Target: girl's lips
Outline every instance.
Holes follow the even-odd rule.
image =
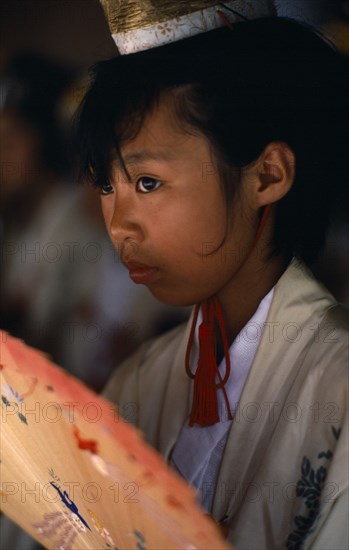
[[[158,268],[152,267],[136,262],[130,262],[126,264],[126,268],[127,267],[129,271],[129,275],[133,282],[137,284],[145,284],[150,283],[158,271]]]

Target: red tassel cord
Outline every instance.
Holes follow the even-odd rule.
[[[261,235],[265,225],[271,206],[272,205],[269,205],[265,206],[263,214],[253,243],[250,250],[245,259],[242,265],[243,265],[244,265],[247,260],[250,256],[256,245]],[[241,269],[242,266],[239,268]]]
[[[197,424],[205,426],[214,424],[220,421],[218,409],[217,389],[222,388],[228,412],[228,420],[232,419],[228,398],[224,387],[230,375],[230,360],[229,349],[225,332],[221,309],[217,298],[213,297],[202,304],[203,321],[199,327],[199,354],[198,365],[194,375],[190,369],[190,354],[194,337],[199,308],[199,306],[196,306],[187,349],[186,358],[186,370],[188,375],[194,379],[194,388],[192,406],[189,421],[190,426]],[[217,321],[220,329],[224,348],[224,353],[226,364],[226,371],[223,379],[220,373],[215,354],[216,344],[215,321]]]
[[[196,424],[203,426],[209,426],[220,421],[218,408],[217,389],[222,389],[227,411],[227,418],[232,421],[232,416],[228,397],[225,389],[225,385],[230,375],[231,368],[229,350],[221,307],[217,298],[213,296],[201,305],[203,320],[199,327],[199,356],[197,368],[195,374],[191,373],[190,359],[200,305],[195,306],[193,319],[186,352],[185,363],[186,372],[194,381],[192,406],[189,419],[189,426]],[[220,373],[216,357],[216,346],[217,342],[216,331],[217,324],[223,344],[226,367],[224,378]],[[261,236],[270,208],[269,204],[265,209],[252,246],[242,265],[247,261]]]

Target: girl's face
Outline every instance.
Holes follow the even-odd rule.
[[[242,187],[238,202],[228,209],[232,224],[227,231],[227,210],[222,189],[206,137],[181,134],[173,123],[173,116],[164,100],[146,120],[136,138],[126,144],[121,151],[132,181],[129,181],[119,165],[115,163],[112,169],[111,186],[106,186],[102,196],[102,207],[106,225],[112,241],[134,282],[145,284],[156,298],[165,303],[173,305],[190,305],[201,302],[232,284],[235,275],[253,239],[255,226],[251,221],[253,211],[249,204],[249,185],[241,181]],[[225,236],[224,244],[220,247]]]

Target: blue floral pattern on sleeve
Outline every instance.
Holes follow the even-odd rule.
[[[301,467],[301,478],[297,481],[296,493],[297,497],[301,497],[308,511],[307,515],[299,515],[294,518],[294,522],[296,527],[287,538],[285,546],[289,550],[302,550],[306,538],[312,531],[320,512],[320,502],[321,493],[324,487],[327,476],[328,469],[322,465],[316,469],[312,467],[310,460],[304,455]],[[331,460],[334,453],[330,450],[319,452],[317,459]],[[332,433],[337,441],[340,434],[340,429],[337,429],[332,426]]]

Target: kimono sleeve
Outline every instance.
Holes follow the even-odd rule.
[[[306,539],[304,548],[315,550],[327,550],[331,549],[340,550],[348,550],[349,546],[349,443],[349,423],[348,419],[349,413],[348,408],[346,407],[343,424],[339,430],[334,430],[338,439],[333,456],[326,481],[326,490],[322,497],[322,501],[321,512],[316,523]]]
[[[138,387],[139,367],[146,352],[149,343],[143,345],[117,368],[109,380],[102,393],[103,397],[107,399],[118,406],[119,411],[124,420],[139,426],[139,410],[138,403],[139,399],[138,392]]]

